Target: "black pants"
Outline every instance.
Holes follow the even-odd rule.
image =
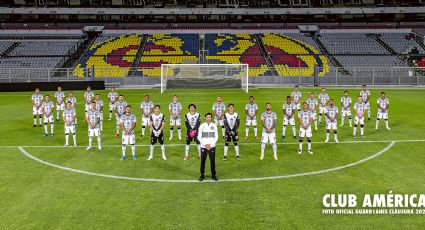
[[[204,176],[205,172],[205,166],[207,155],[209,155],[210,160],[210,164],[212,177],[214,177],[216,176],[215,163],[215,147],[214,147],[209,150],[208,150],[205,148],[201,148],[201,161],[200,172],[202,177]]]

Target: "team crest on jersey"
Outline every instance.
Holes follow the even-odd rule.
[[[213,130],[214,130],[214,126],[210,126],[210,129]]]

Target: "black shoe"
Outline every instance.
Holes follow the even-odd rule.
[[[219,180],[217,176],[213,176],[212,178],[214,181],[218,181]]]
[[[37,125],[33,125],[33,127],[37,127]]]
[[[143,134],[142,135],[141,133],[140,138],[143,138]]]
[[[41,123],[39,126],[40,127],[42,127]]]
[[[368,118],[368,120],[371,120],[371,118]]]
[[[236,159],[239,160],[240,160],[240,156],[236,156]]]
[[[224,156],[223,159],[225,161],[227,161],[227,156]]]
[[[206,178],[204,176],[200,176],[199,181],[202,181]]]
[[[57,122],[59,122],[59,119],[56,119]]]

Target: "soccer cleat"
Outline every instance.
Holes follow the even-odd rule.
[[[337,139],[334,140],[336,141],[334,142],[339,143],[339,140]]]
[[[255,136],[255,140],[259,140],[259,137],[257,136]]]
[[[50,136],[54,136],[53,132],[52,134],[51,132]]]
[[[132,155],[133,160],[136,160],[137,159],[136,155]]]
[[[108,121],[111,121],[111,118],[109,118]]]
[[[361,138],[365,138],[365,136],[363,135],[360,136]]]
[[[248,136],[245,136],[244,139],[247,140],[248,138]]]
[[[295,136],[292,138],[296,139],[299,137]]]
[[[370,116],[368,119],[369,120],[371,120]]]
[[[352,127],[351,123],[350,125],[349,125],[351,129]]]
[[[120,135],[117,133],[113,135],[115,136],[114,137],[116,138]]]
[[[143,138],[144,135],[142,134],[141,133],[140,138]]]
[[[74,147],[77,147],[77,144],[74,144]]]
[[[45,137],[49,136],[48,133],[45,133],[44,135]]]
[[[151,156],[149,156],[148,160],[152,160],[153,158],[152,154]]]
[[[182,139],[179,135],[179,140],[183,140]]]
[[[353,138],[356,139],[357,138],[356,135],[353,135]]]
[[[174,137],[170,136],[169,140],[173,140],[171,139]]]
[[[184,156],[183,160],[185,161],[189,160],[189,156]]]
[[[219,180],[217,176],[212,176],[212,178],[214,181],[218,181]]]
[[[284,139],[286,137],[283,135],[282,134],[281,139]]]
[[[316,132],[318,130],[316,126],[315,128]]]
[[[386,126],[387,130],[391,130],[388,126],[387,128]]]
[[[326,143],[329,142],[329,139],[326,139],[325,141]]]
[[[223,159],[223,161],[227,161],[227,156],[224,156]]]
[[[298,153],[300,156],[302,154],[302,150],[299,150]]]
[[[344,124],[340,124],[340,127],[344,126],[342,125]]]
[[[38,126],[34,124],[33,127],[37,127]]]
[[[308,150],[308,152],[310,155],[314,155],[313,154],[312,150]]]
[[[264,155],[262,153],[260,156],[260,160],[263,160],[264,159]]]
[[[240,160],[240,156],[236,156],[236,159],[239,160]]]
[[[375,127],[375,130],[378,130],[378,127]]]
[[[273,158],[275,159],[273,160],[278,160],[278,156],[276,155],[275,154]]]
[[[204,176],[200,176],[199,179],[199,181],[202,181],[206,178]]]
[[[91,148],[93,147],[89,146],[85,149],[87,150],[91,150]]]
[[[59,122],[59,119],[56,119],[57,122]]]
[[[101,151],[102,149],[102,147],[98,147],[98,150]]]
[[[64,147],[68,147],[70,145],[66,144],[65,143]]]
[[[100,131],[103,132],[103,128],[101,128]]]
[[[41,123],[39,126],[40,127],[42,127]]]
[[[162,157],[163,160],[167,160],[166,156],[164,154]]]
[[[126,159],[126,158],[127,157],[123,156],[119,159],[122,161]]]

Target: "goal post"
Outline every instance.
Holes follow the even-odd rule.
[[[201,88],[213,89],[230,88],[241,88],[243,91],[248,92],[248,86],[249,68],[248,64],[161,64],[161,95],[166,89],[173,88],[194,88],[192,89]]]

